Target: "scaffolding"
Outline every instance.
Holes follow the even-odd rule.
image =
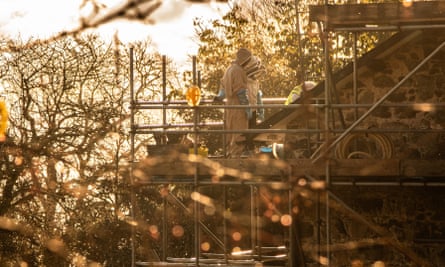
[[[352,132],[373,112],[379,107],[383,106],[385,101],[427,63],[442,50],[445,45],[445,41],[441,42],[397,83],[373,104],[359,117],[357,110],[360,105],[357,100],[358,82],[359,78],[357,50],[357,34],[361,32],[384,31],[401,32],[406,30],[445,29],[444,21],[441,15],[443,8],[440,2],[435,1],[427,2],[406,2],[360,5],[355,4],[335,5],[329,5],[327,0],[325,5],[313,6],[310,11],[312,20],[318,23],[320,35],[323,43],[324,53],[325,75],[324,90],[325,102],[328,106],[325,110],[325,144],[318,156],[312,155],[314,163],[322,159],[326,162],[325,184],[332,184],[329,153],[339,145],[341,141]],[[329,126],[331,113],[330,108],[339,110],[340,120],[344,124],[341,110],[344,106],[335,104],[336,94],[336,81],[333,76],[330,59],[329,40],[330,33],[338,33],[341,32],[353,33],[352,89],[353,93],[353,102],[351,106],[354,110],[354,122],[333,138],[330,137],[337,134],[331,131]],[[381,236],[386,236],[385,232],[371,223],[347,205],[327,187],[327,194],[325,199],[326,237],[325,255],[329,266],[330,256],[331,233],[329,220],[330,214],[331,199],[343,206],[361,222]],[[417,255],[414,251],[392,240],[388,243],[397,250],[408,256],[410,260],[420,266],[431,266],[430,262]],[[393,183],[385,181],[376,183],[374,180],[373,185],[389,186]],[[429,104],[435,108],[442,107],[441,103]],[[431,186],[441,185],[443,180]],[[437,131],[443,133],[443,128]],[[430,128],[427,132],[433,132]]]
[[[248,187],[250,196],[250,217],[249,228],[250,250],[232,253],[227,250],[227,226],[224,219],[223,233],[222,238],[214,233],[201,220],[199,207],[202,203],[197,200],[194,201],[192,210],[170,192],[166,198],[170,199],[170,203],[175,205],[193,216],[194,226],[194,241],[195,253],[194,257],[176,258],[167,255],[166,241],[166,219],[164,218],[162,234],[163,238],[160,257],[153,257],[166,264],[191,264],[195,266],[211,265],[215,264],[222,265],[254,265],[259,262],[284,262],[288,260],[289,247],[284,244],[272,246],[262,246],[257,239],[259,235],[258,206],[259,191],[257,186],[271,186],[288,192],[290,200],[291,194],[286,175],[279,174],[270,172],[269,178],[273,176],[279,176],[273,179],[256,179],[244,178],[250,173],[228,168],[221,165],[212,166],[208,172],[217,172],[224,168],[223,174],[219,174],[220,177],[228,175],[236,179],[228,179],[215,182],[214,175],[208,173],[201,175],[203,167],[211,160],[220,160],[220,156],[201,158],[198,153],[198,142],[194,142],[192,147],[183,148],[174,143],[172,146],[160,144],[146,147],[153,150],[148,152],[151,157],[161,156],[159,162],[150,170],[152,177],[160,177],[147,182],[141,181],[136,182],[142,186],[173,184],[191,185],[193,192],[197,193],[201,187],[216,186],[223,188],[223,210],[227,210],[226,203],[226,186],[241,186]],[[206,109],[245,108],[245,106],[229,106],[222,104],[216,104],[212,101],[202,99],[200,106],[190,107],[186,101],[167,101],[166,96],[165,76],[166,68],[166,58],[163,56],[163,101],[137,101],[131,88],[130,92],[132,101],[131,128],[131,147],[134,149],[135,136],[139,134],[163,135],[165,134],[184,135],[192,133],[198,140],[200,135],[207,134],[223,135],[227,133],[262,133],[267,132],[274,133],[287,131],[277,130],[252,129],[235,131],[224,130],[224,123],[200,121],[199,113]],[[140,125],[134,122],[135,110],[162,110],[162,124],[150,125]],[[170,123],[167,119],[167,113],[168,109],[189,110],[193,111],[193,123]],[[210,236],[219,248],[224,251],[221,253],[202,253],[200,237],[202,232]],[[176,164],[173,169],[167,166],[161,166],[166,159],[162,157],[168,155]],[[282,104],[264,104],[253,108],[259,107],[268,108],[283,108]],[[141,266],[154,264],[155,263],[139,262],[133,254],[133,264]],[[196,67],[194,59],[193,64],[193,83],[196,84]],[[131,150],[133,166],[138,163],[134,157],[135,151]],[[179,154],[168,154],[171,150],[183,152]],[[269,161],[263,164],[263,169],[271,166]],[[291,227],[285,235],[291,235]],[[170,173],[176,170],[183,174]],[[165,209],[167,204],[164,200],[163,204]],[[132,183],[135,183],[134,176],[132,176]],[[133,195],[132,201],[134,206],[135,199]],[[132,58],[132,49],[130,49],[130,57]],[[132,87],[132,79],[130,79],[130,87]],[[292,104],[286,108],[293,108]],[[277,101],[283,102],[284,98]],[[292,214],[289,210],[286,214]],[[178,163],[184,161],[183,165]],[[239,162],[236,158],[234,161]]]
[[[159,166],[151,165],[151,175],[161,178],[151,180],[144,185],[189,184],[194,192],[199,192],[199,188],[205,186],[247,186],[250,191],[250,226],[251,250],[238,253],[230,253],[227,249],[227,227],[225,218],[223,222],[223,238],[217,236],[200,218],[201,203],[195,199],[192,210],[169,192],[168,196],[174,203],[192,214],[194,223],[194,256],[186,258],[176,258],[167,256],[165,218],[162,231],[163,247],[159,263],[184,266],[243,265],[252,266],[259,263],[267,267],[268,261],[279,262],[279,266],[302,266],[294,255],[302,249],[292,227],[284,227],[287,236],[283,244],[272,247],[263,246],[259,241],[258,188],[262,185],[278,188],[287,194],[288,204],[287,214],[292,214],[293,187],[323,183],[322,189],[328,192],[324,198],[325,235],[322,239],[320,219],[323,213],[318,201],[316,208],[318,227],[316,240],[318,257],[324,257],[326,261],[324,265],[329,266],[330,254],[331,226],[330,222],[332,201],[344,207],[355,218],[381,236],[388,236],[385,232],[356,212],[329,190],[329,185],[413,186],[445,186],[441,168],[436,176],[440,179],[397,179],[404,176],[404,172],[385,167],[404,165],[399,160],[391,162],[391,158],[383,159],[391,164],[385,165],[382,160],[373,164],[384,164],[379,171],[394,179],[377,180],[373,179],[356,181],[347,179],[341,179],[338,170],[333,169],[332,160],[334,151],[344,139],[354,133],[376,134],[402,131],[398,129],[359,129],[358,125],[379,107],[414,107],[414,103],[384,103],[394,92],[444,48],[445,41],[436,47],[395,85],[373,104],[362,104],[357,102],[357,92],[359,76],[357,52],[357,33],[363,31],[398,31],[418,29],[445,28],[445,21],[437,21],[433,24],[418,20],[414,23],[399,20],[395,25],[375,25],[371,28],[366,24],[370,21],[335,23],[330,23],[335,14],[335,6],[315,6],[311,11],[315,17],[317,13],[325,16],[318,20],[324,45],[325,81],[319,84],[325,98],[312,98],[309,104],[296,103],[287,106],[267,103],[260,107],[280,110],[287,115],[297,108],[309,105],[323,115],[316,120],[323,118],[323,126],[310,129],[294,129],[266,127],[257,127],[241,131],[228,131],[223,129],[223,123],[200,121],[199,111],[210,109],[243,108],[243,106],[216,105],[210,101],[202,100],[200,106],[194,107],[187,106],[186,101],[170,101],[166,100],[165,71],[165,57],[163,63],[163,101],[139,101],[134,99],[132,69],[130,67],[131,107],[131,143],[132,165],[136,164],[134,156],[134,148],[135,136],[139,134],[161,134],[170,133],[183,135],[191,132],[196,137],[203,134],[223,135],[227,133],[238,133],[260,135],[304,134],[317,139],[318,146],[306,161],[289,159],[272,158],[268,158],[265,163],[257,160],[245,159],[230,160],[222,158],[202,158],[189,155],[185,158],[178,155],[172,160],[185,160],[184,165],[175,165],[180,171],[171,170],[172,162],[156,162]],[[349,31],[354,34],[354,54],[352,64],[352,87],[354,94],[354,104],[340,104],[333,101],[336,81],[331,71],[330,54],[328,43],[329,32]],[[162,125],[136,125],[133,112],[140,109],[155,109],[162,110]],[[334,111],[338,111],[341,118],[342,110],[347,108],[355,110],[354,122],[348,127],[337,129],[331,127]],[[193,114],[193,123],[172,124],[167,120],[167,109],[191,110]],[[393,239],[387,239],[385,242],[404,254],[414,262],[423,266],[430,266],[426,262],[410,249],[403,246]],[[224,253],[202,253],[200,236],[203,232],[212,238]],[[430,133],[444,133],[443,129],[403,129],[407,132]],[[133,253],[132,265],[147,266],[157,266],[152,262],[138,262]],[[217,172],[219,177],[229,176],[238,178],[215,181],[211,179]],[[197,84],[196,65],[194,60],[193,65],[193,84]],[[199,144],[195,141],[192,155],[198,154]],[[444,103],[429,103],[433,107],[438,108],[445,107]],[[248,170],[253,170],[260,179],[252,178]],[[368,109],[360,117],[357,109]],[[315,166],[320,169],[314,176],[312,170]],[[441,166],[441,161],[429,166]],[[277,252],[272,256],[266,253],[271,251]],[[353,162],[349,167],[355,164],[353,159],[344,159]],[[435,1],[425,4],[434,6]],[[132,185],[136,181],[132,175]],[[336,159],[337,167],[341,160]],[[249,179],[239,179],[240,177],[249,177]],[[372,172],[364,176],[373,176]],[[225,171],[219,173],[219,168]],[[321,200],[318,192],[317,198]]]

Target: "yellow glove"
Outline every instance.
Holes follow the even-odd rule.
[[[302,89],[301,85],[298,85],[294,87],[288,96],[284,104],[286,105],[294,103],[294,102],[300,98],[302,93]]]

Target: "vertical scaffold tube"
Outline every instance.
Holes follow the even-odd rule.
[[[163,55],[162,58],[162,94],[163,110],[162,108],[163,114],[163,125],[167,125],[167,105],[166,101],[167,97],[166,86],[167,88],[167,80],[166,69],[167,59],[165,55]],[[163,213],[162,236],[162,261],[166,262],[167,256],[167,244],[168,240],[167,235],[167,225],[168,221],[167,217],[167,204],[168,204],[166,199],[164,196],[163,201]],[[165,140],[163,137],[161,140]]]
[[[200,219],[199,214],[199,205],[198,201],[194,201],[194,216],[195,224],[194,222],[195,242],[195,252],[196,266],[199,266],[200,248],[200,230],[199,223]],[[198,106],[193,106],[194,118],[194,124],[193,128],[195,141],[194,144],[194,154],[197,155],[199,137],[198,134],[199,115],[199,111]],[[199,189],[198,164],[198,163],[196,162],[195,170],[194,175],[194,191],[198,193]],[[193,85],[196,85],[196,56],[193,56],[192,63],[193,71]]]
[[[323,36],[324,49],[325,75],[325,113],[325,136],[326,148],[330,147],[328,145],[330,138],[329,124],[330,114],[330,92],[329,87],[331,83],[330,79],[332,78],[329,72],[330,71],[329,48],[328,16],[327,18],[328,10],[328,0],[325,0],[325,10],[326,21],[325,26],[322,32]],[[327,193],[325,203],[326,207],[325,211],[326,231],[326,266],[330,266],[330,209],[329,196]],[[326,186],[328,186],[330,182],[330,171],[329,166],[330,160],[328,155],[325,159],[325,178]]]
[[[131,199],[131,204],[130,215],[133,221],[135,214],[134,212],[135,200],[133,169],[134,159],[134,139],[135,133],[133,128],[134,124],[134,84],[133,77],[134,73],[133,68],[133,47],[130,47],[130,78],[129,76],[130,82],[130,102],[131,100],[130,109],[130,121],[131,125],[130,138],[130,173],[131,193],[130,191]],[[131,228],[131,266],[134,267],[135,265],[135,229],[133,225]]]

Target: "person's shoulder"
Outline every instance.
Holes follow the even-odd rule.
[[[233,63],[230,67],[231,70],[234,71],[244,71],[244,69],[238,64],[237,63]]]

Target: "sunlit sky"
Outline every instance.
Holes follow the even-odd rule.
[[[181,0],[163,0],[161,7],[153,13],[149,20],[149,23],[124,21],[116,21],[101,26],[96,30],[105,38],[111,38],[117,30],[121,41],[128,42],[139,40],[143,40],[150,37],[161,53],[179,62],[183,63],[187,61],[189,55],[196,55],[197,46],[192,39],[194,32],[192,21],[195,16],[207,20],[220,17],[228,8],[228,4],[211,1],[206,4],[194,4]],[[76,29],[79,25],[79,18],[88,14],[90,9],[86,6],[80,9],[82,0],[0,0],[0,34],[21,38],[25,40],[30,37],[37,38],[47,38],[61,31]],[[97,0],[110,8],[126,0]]]

